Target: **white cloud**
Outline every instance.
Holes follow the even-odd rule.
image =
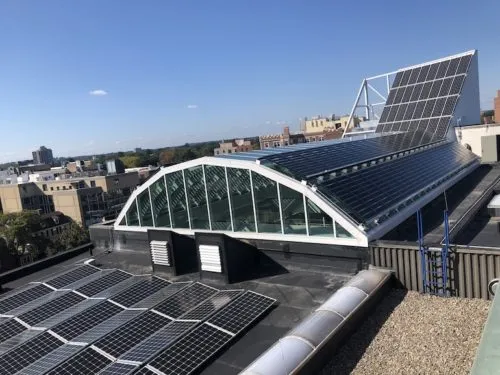
[[[198,105],[194,104],[191,104],[187,105],[187,108],[190,109],[197,109],[198,107]]]
[[[101,89],[97,89],[95,90],[91,90],[89,93],[89,95],[96,96],[104,96],[108,94],[107,91]]]
[[[266,121],[265,124],[269,125],[270,123],[271,125],[271,121]]]

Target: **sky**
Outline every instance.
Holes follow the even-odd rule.
[[[280,132],[285,123],[298,131],[300,118],[317,115],[344,114],[350,111],[363,78],[473,49],[479,49],[479,64],[481,107],[490,110],[496,91],[500,86],[500,53],[496,15],[500,14],[500,2],[496,0],[339,1],[334,0],[48,0],[0,0],[0,163],[31,158],[31,152],[42,145],[52,148],[55,156],[67,156],[131,150],[136,147],[156,148],[207,140],[216,140]]]

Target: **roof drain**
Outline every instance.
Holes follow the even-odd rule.
[[[315,373],[320,370],[331,360],[333,352],[341,345],[343,341],[361,322],[390,287],[391,273],[374,269],[361,271],[312,313],[265,352],[240,373],[245,375],[308,374]]]

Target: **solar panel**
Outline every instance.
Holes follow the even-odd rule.
[[[70,341],[87,331],[122,311],[122,308],[108,301],[104,301],[90,308],[89,308],[57,325],[50,330],[54,332],[69,341]]]
[[[0,368],[3,374],[13,374],[28,366],[40,358],[41,358],[50,352],[63,345],[64,343],[47,332],[43,332],[29,341],[23,344],[0,356]]]
[[[333,145],[329,145],[313,149],[275,155],[261,159],[261,164],[273,168],[284,168],[289,171],[296,179],[302,180],[306,180],[316,175],[340,169],[347,166],[357,164],[391,154],[397,153],[407,148],[403,147],[399,141],[405,134],[392,134],[380,137],[354,141]],[[423,107],[426,102],[422,102]]]
[[[94,296],[107,289],[133,276],[129,274],[120,270],[116,270],[114,271],[79,288],[76,291],[90,297]]]
[[[115,362],[110,365],[104,369],[100,372],[99,371],[99,375],[125,375],[133,373],[137,368],[138,366],[134,365],[121,363],[117,363]]]
[[[151,279],[141,281],[124,291],[113,297],[112,300],[117,303],[123,306],[127,307],[131,307],[140,301],[151,295],[170,284],[171,283],[161,278],[155,277],[149,278]]]
[[[33,309],[18,316],[18,318],[29,325],[34,326],[39,323],[68,308],[77,304],[85,299],[85,298],[73,292],[69,292],[48,302]]]
[[[180,339],[174,344],[163,351],[149,362],[149,366],[167,375],[178,375],[191,374],[205,363],[233,338],[233,336],[207,324],[203,324]]]
[[[84,265],[66,273],[60,276],[54,278],[44,283],[55,288],[60,289],[69,285],[77,281],[85,278],[100,271],[100,269],[89,265]]]
[[[423,119],[428,120],[436,116],[438,121],[440,116],[451,116],[456,102],[456,98],[450,99],[449,95],[459,95],[471,59],[472,53],[459,57],[446,59],[423,66],[404,70],[397,73],[377,127],[376,132],[387,132],[403,128],[396,122],[411,119]],[[448,121],[445,131],[434,132],[435,128],[428,128],[429,121],[419,123],[418,129],[428,133],[417,138],[413,137],[410,144],[417,146],[426,142],[444,139],[449,123]]]
[[[1,324],[0,325],[0,342],[3,342],[13,337],[26,330],[27,328],[23,325],[17,321],[13,319],[11,319]]]
[[[101,338],[144,312],[144,310],[124,310],[118,314],[113,316],[101,323],[96,326],[89,329],[80,335],[71,340],[74,342],[79,342],[90,343],[95,341]]]
[[[143,363],[168,346],[177,339],[199,323],[195,321],[184,321],[174,321],[159,331],[131,349],[127,352],[120,356],[120,360],[125,360],[139,362]]]
[[[455,142],[451,142],[422,152],[418,152],[411,155],[367,168],[348,174],[339,176],[318,186],[319,190],[327,197],[340,205],[342,209],[358,222],[365,222],[396,205],[413,194],[439,180],[448,174],[456,173],[477,160],[473,155],[460,145]]]
[[[210,318],[207,322],[221,328],[234,334],[237,334],[248,325],[267,311],[275,304],[276,300],[250,291],[248,291]]]
[[[137,303],[134,306],[134,308],[151,308],[156,305],[157,305],[186,287],[193,283],[189,281],[187,282],[177,282],[169,284],[169,285]]]
[[[52,289],[42,284],[39,284],[28,289],[0,300],[0,314],[3,314],[23,305],[29,302],[36,300],[54,291]]]
[[[20,374],[27,375],[40,375],[44,374],[48,371],[62,363],[74,355],[82,350],[82,346],[64,344],[44,356],[21,370]]]
[[[123,325],[93,344],[95,346],[116,358],[123,354],[136,345],[151,335],[171,322],[171,320],[151,311],[148,311],[143,314]]]
[[[158,375],[158,373],[156,372],[154,372],[145,367],[144,367],[135,372],[136,375]]]
[[[96,374],[107,366],[113,362],[110,359],[106,357],[89,347],[85,349],[50,371],[46,374],[55,375],[71,375]]]
[[[209,297],[218,292],[218,290],[216,289],[200,283],[195,283],[182,290],[154,307],[154,310],[166,315],[174,319],[177,318]]]
[[[189,320],[202,320],[206,319],[215,312],[237,298],[242,294],[243,290],[223,290],[218,292],[207,300],[186,313],[182,315],[182,319]]]

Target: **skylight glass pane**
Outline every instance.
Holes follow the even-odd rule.
[[[207,202],[206,198],[205,185],[203,177],[203,168],[201,165],[183,170],[185,174],[185,179],[188,197],[188,200],[191,224],[191,229],[210,229],[208,215]]]
[[[249,171],[244,169],[227,168],[231,201],[231,207],[234,225],[234,231],[248,232],[246,231],[255,232],[255,220],[251,188]]]
[[[257,226],[258,232],[269,233],[281,233],[281,223],[279,211],[279,203],[276,182],[257,173],[252,172],[253,187],[257,217]]]
[[[309,234],[312,236],[334,236],[333,225],[333,219],[322,210],[313,202],[307,198],[307,209],[309,228]]]
[[[353,238],[353,237],[346,229],[336,222],[335,221],[336,235],[339,238]]]
[[[171,226],[170,222],[168,202],[164,178],[160,178],[150,186],[151,198],[153,206],[154,223],[156,227],[169,227]]]
[[[147,188],[146,190],[139,194],[137,199],[139,206],[139,212],[140,222],[141,226],[153,226],[152,216],[150,203],[149,196],[149,191]]]
[[[211,221],[212,226],[212,230],[218,230],[231,231],[231,225],[230,210],[225,173],[224,167],[207,165],[205,167],[205,175],[206,179]]]
[[[172,226],[175,228],[189,228],[188,215],[186,207],[186,201],[183,178],[182,171],[175,171],[177,172],[170,173],[166,175],[167,190],[169,195],[170,204],[172,217]]]
[[[134,199],[126,214],[128,227],[129,226],[139,226],[139,223],[137,211],[136,200]]]
[[[280,184],[280,194],[282,211],[282,215],[284,223],[284,234],[305,234],[307,233],[305,217],[303,197],[301,193]]]

